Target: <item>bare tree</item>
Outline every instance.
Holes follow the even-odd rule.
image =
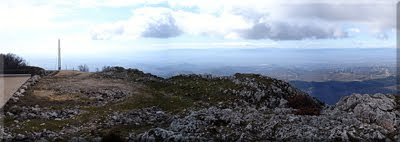
[[[78,67],[79,71],[84,72],[89,72],[89,67],[85,64],[83,65],[79,65]]]

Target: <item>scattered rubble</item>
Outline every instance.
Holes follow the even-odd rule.
[[[149,108],[145,108],[141,109],[133,110],[126,112],[120,113],[122,112],[115,112],[111,114],[106,122],[106,126],[111,127],[111,126],[120,125],[135,125],[133,126],[149,125],[160,126],[164,124],[168,123],[171,116],[159,108],[157,107],[151,107]]]
[[[24,107],[26,106],[20,107],[16,105],[15,105],[11,107],[10,107],[6,113],[5,112],[5,116],[7,116],[17,119],[15,120],[19,120],[38,119],[56,120],[60,120],[70,118],[79,114],[81,110],[77,109],[70,109],[54,110],[47,108],[42,108],[37,105],[33,107]]]

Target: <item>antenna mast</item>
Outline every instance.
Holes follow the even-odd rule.
[[[61,52],[60,43],[60,39],[58,39],[58,70],[61,70]]]

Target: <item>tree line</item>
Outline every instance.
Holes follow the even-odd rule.
[[[44,69],[40,68],[41,67],[29,66],[28,63],[23,58],[11,53],[5,54],[0,53],[0,73],[5,74],[23,74],[40,75],[44,75],[45,73]]]

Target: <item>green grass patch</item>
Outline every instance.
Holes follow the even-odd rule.
[[[112,134],[114,134],[121,137],[125,137],[129,136],[129,133],[143,133],[147,131],[152,128],[152,125],[142,125],[138,126],[134,125],[116,125],[108,129],[102,131],[101,134],[103,137]]]
[[[16,128],[15,127],[14,132],[18,133],[31,132],[36,132],[41,131],[45,129],[53,131],[58,131],[62,129],[69,122],[66,120],[52,120],[34,119],[30,119],[29,121],[25,121],[21,123],[20,124],[21,127],[20,128]]]
[[[224,90],[229,89],[239,90],[242,86],[234,84],[233,82],[227,79],[223,79],[217,78],[209,79],[201,77],[197,75],[184,76],[180,75],[182,76],[177,76],[170,78],[163,82],[157,82],[155,81],[146,83],[150,87],[150,91],[162,94],[169,94],[193,101],[191,102],[202,101],[207,102],[213,104],[221,101],[225,101],[230,100],[236,98],[232,95],[230,95],[223,92]]]
[[[2,118],[2,122],[6,125],[4,126],[8,126],[8,124],[12,123],[14,120],[14,118],[9,116],[6,116]]]
[[[122,102],[109,106],[112,110],[125,111],[131,110],[133,109],[137,109],[155,106],[159,107],[163,110],[172,113],[178,113],[182,111],[184,109],[192,106],[193,101],[187,98],[185,98],[181,96],[172,96],[160,94],[156,94],[150,95],[141,94],[141,95],[132,96],[128,98]]]

